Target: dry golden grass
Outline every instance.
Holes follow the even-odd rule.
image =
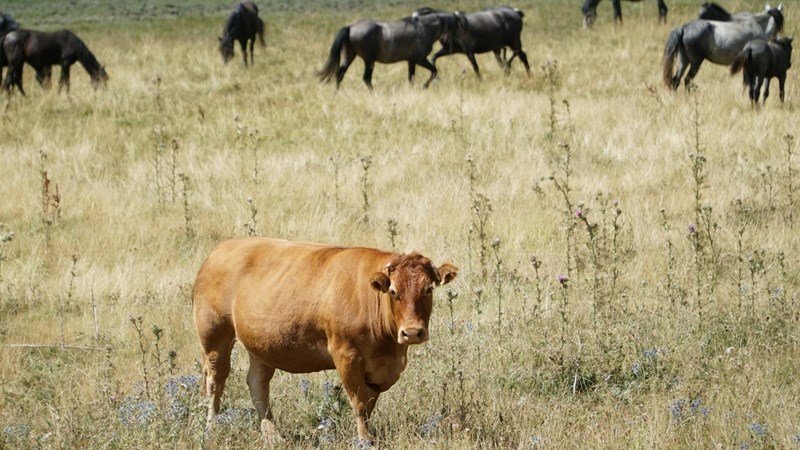
[[[507,78],[489,55],[478,56],[485,79],[479,83],[460,54],[439,60],[440,80],[423,91],[424,68],[413,87],[405,83],[406,65],[376,66],[371,95],[361,81],[362,61],[353,64],[339,91],[315,81],[335,32],[345,24],[366,17],[398,17],[410,11],[395,7],[299,13],[261,11],[267,25],[267,48],[256,48],[255,66],[245,70],[239,55],[224,67],[215,48],[220,16],[72,26],[106,66],[111,78],[106,89],[94,93],[82,68],[73,67],[71,96],[41,90],[26,68],[27,97],[3,97],[0,236],[14,235],[0,245],[0,447],[262,447],[244,381],[246,357],[241,350],[222,407],[240,415],[203,437],[204,407],[195,387],[168,395],[163,386],[176,375],[197,375],[200,355],[191,318],[190,290],[197,268],[219,240],[249,233],[309,241],[392,248],[387,220],[397,220],[397,251],[421,250],[438,263],[450,261],[462,268],[450,307],[447,289],[437,293],[432,342],[415,350],[401,381],[381,398],[372,423],[385,448],[733,448],[792,448],[800,438],[800,384],[797,380],[798,342],[798,156],[787,154],[786,134],[796,135],[798,76],[790,69],[786,105],[779,104],[776,85],[766,106],[754,112],[737,78],[708,62],[699,72],[697,93],[669,92],[660,83],[660,58],[669,28],[692,18],[696,4],[671,1],[670,26],[655,27],[655,3],[625,4],[625,26],[614,26],[605,1],[594,31],[581,30],[577,6],[556,0],[515,4],[526,12],[523,42],[533,69],[527,78],[517,61]],[[349,406],[325,392],[324,382],[339,382],[335,373],[275,376],[272,406],[290,447],[350,447],[355,430]],[[569,209],[549,176],[564,183],[564,142],[570,145]],[[479,238],[473,204],[479,198],[489,199],[484,238]],[[698,201],[690,153],[706,157]],[[575,217],[578,202],[597,235],[594,261],[586,224]],[[797,4],[786,1],[788,34],[796,30]],[[558,84],[548,83],[542,65],[557,60]],[[42,170],[50,180],[48,208],[43,207]],[[741,1],[729,8],[755,10],[764,5]],[[560,287],[555,275],[570,273],[568,288]],[[698,220],[696,205],[711,207],[709,215]],[[175,400],[188,409],[170,417]],[[18,348],[13,344],[51,345],[55,348]],[[555,131],[550,126],[551,99],[555,106]],[[696,225],[697,248],[686,229]],[[58,349],[65,344],[101,350]],[[301,379],[311,382],[306,395],[300,391]],[[176,352],[174,369],[167,362],[170,349]],[[157,409],[147,417],[147,397]],[[470,10],[483,6],[473,2],[458,7]],[[621,212],[614,232],[615,201]],[[365,224],[364,192],[370,201]]]

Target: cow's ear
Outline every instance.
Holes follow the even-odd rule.
[[[372,277],[370,283],[372,287],[376,290],[384,293],[388,292],[391,282],[388,275],[382,272],[376,272]]]
[[[458,268],[448,263],[443,263],[438,269],[439,274],[441,282],[438,284],[443,285],[447,284],[455,279],[458,273]]]

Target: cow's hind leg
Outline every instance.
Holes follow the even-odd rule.
[[[269,398],[269,385],[275,371],[275,368],[268,366],[250,354],[250,363],[247,380],[252,400],[257,411],[261,424],[261,430],[264,438],[272,444],[283,441],[275,426]]]
[[[221,397],[223,393],[226,381],[231,369],[231,354],[235,341],[233,328],[216,330],[220,333],[201,333],[201,342],[204,352],[204,362],[203,366],[204,380],[202,387],[202,393],[208,397],[208,413],[206,430],[210,429],[215,416],[219,413]]]

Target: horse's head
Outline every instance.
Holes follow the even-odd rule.
[[[224,64],[227,64],[232,58],[234,54],[234,50],[233,48],[234,44],[233,39],[231,39],[226,36],[225,38],[218,38],[220,43],[219,48],[222,58]]]
[[[775,7],[771,7],[769,3],[767,3],[765,8],[765,12],[769,15],[774,23],[771,27],[771,29],[769,24],[766,29],[768,36],[775,36],[783,30],[784,24],[783,7],[783,3],[781,3]]]
[[[12,31],[18,28],[18,24],[15,21],[11,16],[4,13],[0,12],[0,36],[4,35],[8,32]]]
[[[95,90],[101,87],[105,88],[109,77],[104,67],[105,66],[100,65],[94,74],[91,75],[91,80],[92,86]]]
[[[597,15],[597,6],[601,0],[585,0],[583,4],[581,9],[584,17],[583,22],[584,28],[591,28],[596,19]]]

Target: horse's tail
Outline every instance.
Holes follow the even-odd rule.
[[[343,27],[337,34],[330,49],[329,56],[324,66],[317,74],[321,82],[329,82],[334,75],[338,71],[340,61],[342,48],[349,43],[350,27]]]
[[[673,87],[672,80],[675,57],[682,46],[683,36],[683,27],[679,27],[672,30],[669,34],[662,59],[663,79],[666,86],[671,88]]]
[[[734,60],[730,67],[730,72],[731,76],[735,75],[744,69],[746,73],[747,69],[747,66],[751,58],[751,49],[747,48],[738,54]]]

